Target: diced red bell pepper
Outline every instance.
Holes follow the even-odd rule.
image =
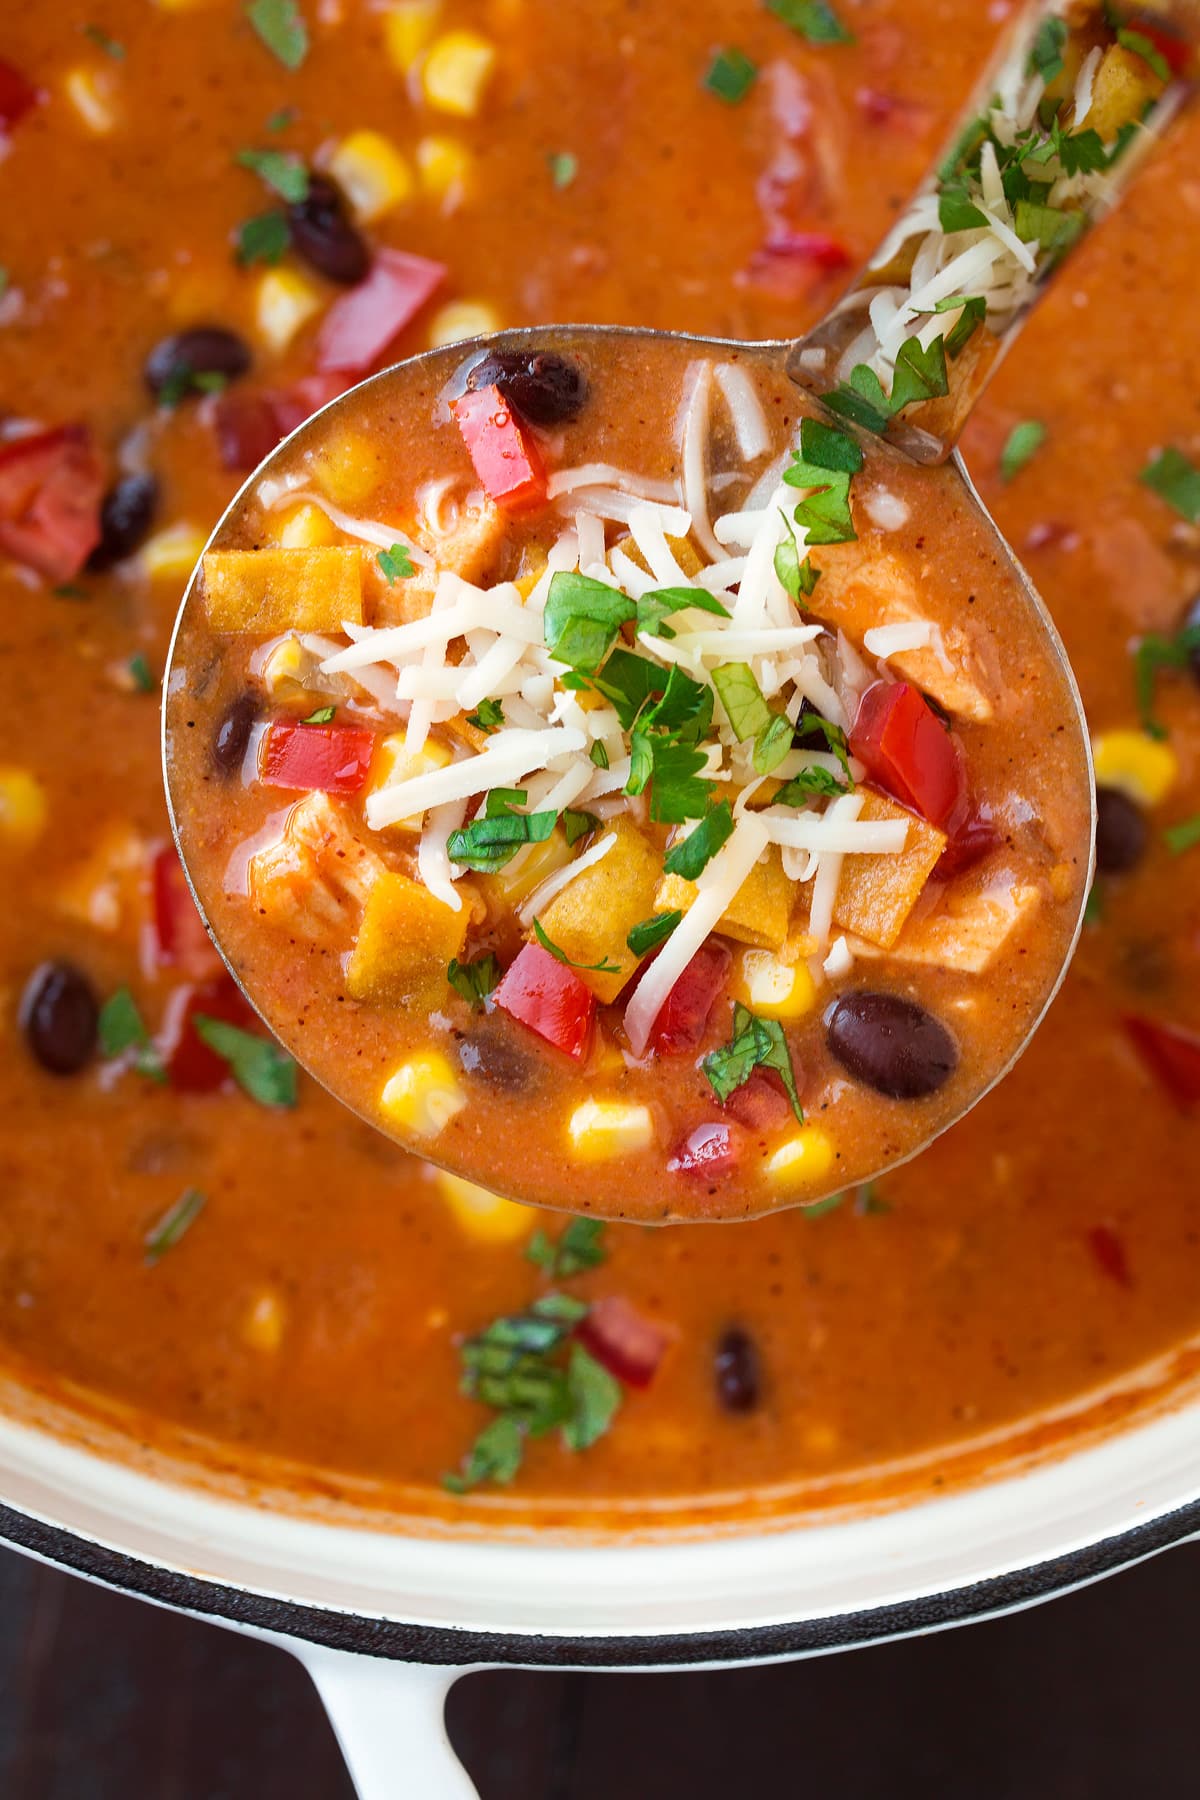
[[[903,804],[913,809],[937,827],[954,831],[964,815],[967,802],[965,763],[960,741],[940,723],[916,687],[907,682],[880,682],[869,687],[862,697],[850,737],[850,750],[866,767],[871,778]]]
[[[760,1133],[778,1130],[793,1117],[791,1105],[782,1081],[775,1071],[758,1067],[752,1071],[746,1082],[731,1092],[723,1104],[723,1109],[749,1130]]]
[[[466,392],[450,404],[478,478],[486,494],[497,504],[514,513],[544,504],[547,496],[546,472],[533,435],[494,385]]]
[[[739,1147],[735,1128],[723,1123],[707,1122],[696,1127],[677,1146],[667,1164],[669,1171],[707,1179],[720,1178],[732,1173],[737,1164]]]
[[[949,880],[971,868],[1000,846],[1004,840],[1003,834],[994,821],[986,802],[970,809],[950,838],[932,873],[934,880]]]
[[[177,987],[168,1000],[160,1032],[155,1040],[172,1088],[183,1093],[203,1093],[217,1091],[230,1077],[228,1063],[202,1040],[193,1024],[197,1015],[218,1019],[243,1028],[253,1027],[257,1020],[232,978],[227,973],[209,982]]]
[[[335,301],[326,314],[317,340],[316,359],[318,370],[364,374],[384,353],[402,330],[412,321],[446,277],[445,265],[397,250],[378,250],[366,279]]]
[[[103,468],[85,426],[69,425],[17,439],[0,448],[0,550],[55,581],[68,581],[79,573],[101,538],[100,507],[105,484]]]
[[[175,847],[171,844],[164,847],[155,855],[152,867],[152,882],[155,961],[161,966],[174,966],[192,980],[204,980],[216,975],[222,968],[221,958],[208,933],[190,890]]]
[[[0,135],[6,135],[37,104],[38,92],[15,67],[0,58]]]
[[[279,719],[269,726],[264,738],[259,767],[260,779],[267,785],[288,789],[344,794],[358,792],[366,784],[376,745],[375,733],[367,729],[334,723],[312,724]]]
[[[1186,1111],[1200,1103],[1200,1036],[1176,1026],[1138,1016],[1126,1016],[1121,1023],[1147,1068],[1178,1107]]]
[[[305,377],[288,389],[266,389],[255,392],[236,387],[213,398],[209,414],[223,468],[234,470],[251,471],[288,435],[309,416],[344,390],[344,383],[338,376],[328,374]]]
[[[575,1337],[592,1356],[620,1380],[631,1386],[645,1389],[653,1379],[670,1342],[670,1333],[646,1318],[621,1296],[606,1296],[594,1302],[576,1330]]]
[[[713,1007],[727,986],[732,959],[730,947],[718,938],[710,938],[699,949],[678,978],[658,1014],[650,1035],[649,1046],[659,1056],[685,1055],[695,1050],[703,1040]]]
[[[592,1039],[596,1006],[596,997],[574,971],[536,943],[526,944],[511,964],[493,994],[494,1003],[510,1016],[529,1027],[553,1046],[579,1062],[586,1056]]]
[[[1089,1229],[1086,1235],[1089,1248],[1097,1264],[1104,1274],[1121,1286],[1127,1288],[1133,1285],[1124,1243],[1119,1235],[1107,1226],[1100,1225]]]

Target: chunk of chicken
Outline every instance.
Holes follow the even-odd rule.
[[[507,528],[504,515],[492,501],[485,499],[479,506],[462,509],[454,526],[441,537],[425,531],[413,534],[436,561],[433,569],[419,568],[414,575],[388,584],[380,569],[370,584],[369,602],[370,624],[395,625],[423,617],[430,612],[440,573],[448,571],[475,585],[489,585],[498,578],[498,561],[506,540]]]
[[[987,880],[964,890],[959,883],[942,893],[939,903],[909,920],[888,950],[859,937],[848,940],[855,954],[867,958],[885,955],[901,963],[936,967],[973,975],[985,973],[1019,933],[1029,929],[1044,899],[1043,888],[1020,878],[1012,869],[990,874]]]
[[[299,936],[314,940],[330,932],[348,934],[364,909],[369,893],[386,865],[356,834],[346,814],[324,793],[314,791],[290,810],[279,838],[256,852],[248,862],[248,884],[251,900],[265,918]]]

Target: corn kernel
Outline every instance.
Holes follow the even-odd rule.
[[[283,517],[277,540],[281,547],[292,549],[305,549],[330,546],[340,541],[337,529],[322,509],[310,503],[305,502],[287,511]]]
[[[381,1108],[388,1122],[402,1131],[421,1137],[433,1137],[439,1134],[454,1116],[468,1104],[467,1098],[460,1087],[446,1058],[436,1051],[419,1054],[400,1066],[385,1084],[380,1097]]]
[[[384,42],[389,59],[401,75],[409,73],[433,36],[440,10],[440,0],[399,0],[398,4],[390,5],[383,14]]]
[[[346,196],[357,218],[364,223],[373,221],[412,199],[416,189],[415,177],[407,160],[388,138],[379,132],[364,129],[351,134],[341,141],[329,159],[329,171]]]
[[[263,1353],[276,1353],[282,1342],[286,1315],[283,1301],[277,1293],[270,1289],[264,1290],[255,1297],[243,1316],[241,1334],[244,1341],[250,1348]]]
[[[647,1148],[653,1140],[653,1125],[650,1110],[644,1105],[589,1099],[575,1108],[568,1123],[568,1136],[573,1154],[581,1161],[598,1161],[611,1159]]]
[[[153,534],[142,546],[138,556],[139,567],[149,579],[168,579],[186,581],[203,551],[207,538],[200,528],[185,521],[180,521]]]
[[[465,190],[473,159],[469,150],[454,138],[436,134],[422,138],[417,144],[415,153],[419,180],[423,193],[430,198],[450,205],[461,197]]]
[[[535,1220],[532,1209],[504,1198],[479,1185],[446,1171],[437,1171],[437,1184],[456,1219],[468,1235],[489,1243],[514,1243],[528,1235]]]
[[[335,428],[328,432],[312,459],[311,474],[319,490],[339,505],[351,507],[365,503],[376,491],[381,480],[382,462],[379,446],[363,434],[344,428],[339,430]]]
[[[1168,742],[1156,740],[1144,732],[1132,729],[1119,729],[1099,734],[1092,743],[1097,785],[1118,788],[1141,805],[1154,807],[1164,799],[1176,780],[1178,773],[1177,757]]]
[[[475,117],[496,61],[495,47],[486,39],[471,30],[455,30],[438,37],[430,48],[421,73],[425,97],[428,103],[439,110],[462,117]]]
[[[323,298],[319,290],[307,278],[290,269],[280,268],[267,270],[259,279],[256,299],[256,324],[259,335],[269,348],[277,353],[282,352],[301,328],[322,306]]]
[[[39,781],[27,770],[15,767],[0,767],[0,842],[21,849],[31,846],[41,835],[46,822],[47,804],[45,792]]]
[[[806,1125],[783,1143],[769,1158],[766,1165],[767,1174],[781,1186],[817,1186],[824,1178],[833,1164],[834,1154],[832,1142],[818,1126]]]
[[[780,1019],[795,1019],[812,1010],[816,996],[815,984],[806,962],[787,963],[769,950],[746,949],[738,959],[731,990],[735,998],[758,1015]]]
[[[373,792],[385,786],[408,780],[446,766],[451,760],[451,753],[445,745],[429,739],[419,752],[412,753],[407,750],[405,734],[400,733],[386,737],[378,747],[375,766],[378,773],[369,790]],[[418,832],[423,828],[424,813],[416,813],[396,821],[391,829]]]
[[[452,302],[439,309],[432,318],[429,333],[430,348],[442,347],[456,342],[489,334],[501,328],[499,317],[493,308],[485,303],[470,300]]]
[[[66,97],[87,129],[95,135],[107,135],[112,132],[118,121],[114,80],[110,72],[78,67],[68,72],[63,85]]]

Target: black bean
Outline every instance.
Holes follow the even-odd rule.
[[[38,966],[27,983],[20,1006],[20,1022],[29,1050],[43,1069],[58,1076],[78,1073],[90,1061],[97,1040],[98,1004],[88,979],[70,963],[48,962]]]
[[[1198,593],[1190,605],[1184,618],[1183,624],[1185,629],[1195,630],[1200,635],[1200,593]],[[1189,652],[1189,664],[1191,672],[1196,680],[1200,683],[1200,637]]]
[[[761,1363],[756,1341],[741,1327],[729,1327],[718,1341],[714,1362],[714,1368],[717,1396],[722,1407],[733,1414],[754,1411],[760,1400],[762,1383]]]
[[[496,1031],[480,1029],[462,1037],[458,1047],[459,1060],[464,1071],[503,1092],[516,1093],[531,1091],[539,1085],[541,1072],[537,1062]]]
[[[566,423],[579,415],[587,398],[587,382],[578,366],[554,351],[489,351],[471,370],[467,378],[468,389],[477,389],[494,385],[522,416],[535,425],[552,426]]]
[[[139,548],[149,531],[157,510],[159,495],[158,483],[152,473],[126,475],[105,494],[100,511],[101,540],[89,557],[88,568],[94,571],[104,570],[127,557]]]
[[[1147,844],[1149,832],[1144,812],[1138,804],[1122,791],[1111,787],[1097,786],[1096,860],[1098,871],[1104,874],[1122,874],[1134,868],[1141,859]]]
[[[315,174],[310,177],[306,198],[289,207],[288,216],[293,247],[317,272],[339,284],[353,286],[365,278],[371,258],[367,244],[348,215],[343,195],[335,183],[326,177]]]
[[[826,1017],[827,1039],[831,1052],[853,1077],[890,1098],[915,1099],[927,1096],[942,1086],[958,1066],[956,1042],[942,1023],[917,1003],[898,995],[881,992],[859,991],[844,996],[836,1002]]]
[[[205,377],[231,381],[246,373],[251,365],[251,353],[243,338],[223,327],[201,325],[159,340],[147,358],[143,370],[145,383],[154,396],[176,401],[186,392],[203,389]]]
[[[212,742],[212,760],[221,775],[231,776],[242,766],[251,731],[259,715],[259,701],[252,693],[243,693],[229,705],[218,723]]]

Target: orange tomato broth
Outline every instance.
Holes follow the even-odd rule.
[[[856,45],[812,47],[746,1],[630,11],[603,4],[447,7],[442,24],[471,24],[497,45],[497,65],[477,117],[463,122],[410,101],[366,9],[317,21],[303,68],[283,70],[231,5],[169,11],[108,0],[102,29],[126,48],[118,62],[85,36],[94,8],[28,9],[5,23],[0,53],[45,90],[0,169],[21,221],[0,330],[0,386],[9,413],[51,424],[85,419],[105,455],[147,419],[164,525],[210,529],[238,479],[221,467],[203,402],[154,415],[139,371],[156,340],[194,322],[230,325],[255,345],[255,381],[283,385],[308,371],[314,320],[279,357],[254,342],[255,272],[233,261],[229,234],[265,202],[235,152],[270,142],[264,121],[285,104],[298,113],[279,143],[304,153],[363,125],[387,132],[406,153],[431,132],[460,139],[474,158],[462,203],[449,213],[419,197],[370,228],[372,237],[446,262],[450,280],[393,351],[421,349],[446,298],[486,301],[503,323],[584,317],[761,337],[801,331],[835,292],[836,273],[780,298],[743,279],[762,243],[764,181],[800,230],[830,235],[861,261],[921,175],[996,28],[978,6],[843,5]],[[34,846],[7,843],[0,909],[6,1041],[0,1225],[0,1340],[9,1370],[148,1441],[253,1471],[286,1467],[294,1489],[462,1516],[438,1486],[488,1415],[458,1392],[458,1339],[545,1288],[520,1245],[473,1236],[430,1175],[304,1083],[296,1111],[266,1111],[239,1092],[184,1096],[98,1062],[71,1079],[46,1075],[24,1051],[16,1015],[28,973],[47,956],[72,960],[105,996],[128,983],[154,1030],[180,974],[146,963],[147,858],[165,839],[154,697],[128,689],[132,656],[160,668],[184,572],[82,577],[78,600],[2,564],[6,763],[31,771],[46,793],[47,827]],[[1103,919],[1087,933],[1067,988],[1019,1069],[977,1112],[863,1205],[782,1216],[732,1231],[609,1229],[607,1262],[568,1284],[580,1296],[621,1295],[670,1334],[662,1365],[592,1449],[574,1454],[547,1438],[486,1517],[737,1519],[769,1495],[791,1510],[869,1491],[905,1494],[1004,1457],[1004,1434],[1178,1349],[1196,1332],[1196,1123],[1145,1067],[1121,1023],[1130,1012],[1200,1027],[1200,905],[1190,863],[1169,853],[1161,832],[1200,806],[1200,705],[1187,679],[1159,682],[1175,778],[1149,811],[1149,847],[1135,874],[1102,882]],[[1062,627],[1096,732],[1136,725],[1130,638],[1176,628],[1200,581],[1196,536],[1137,476],[1164,442],[1196,455],[1200,357],[1189,322],[1200,235],[1200,120],[1156,156],[1118,216],[1093,238],[1030,327],[968,432],[966,458]],[[753,1336],[762,1366],[761,1403],[736,1416],[718,1404],[713,1348],[732,1324]],[[700,86],[715,44],[787,67],[729,108]],[[147,1267],[143,1238],[188,1188],[204,1192],[206,1206],[171,1252]],[[1049,428],[1037,458],[1006,487],[998,459],[1013,424],[1034,416]],[[112,129],[90,130],[68,98],[68,72],[84,66],[105,81]],[[557,187],[546,158],[568,150],[579,159],[574,181]]]

